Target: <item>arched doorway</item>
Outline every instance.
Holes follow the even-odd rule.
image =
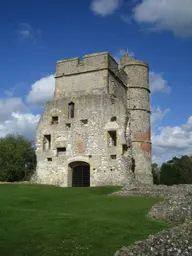
[[[72,170],[72,187],[90,187],[90,165],[88,163],[84,162],[74,162],[70,164],[70,166]]]

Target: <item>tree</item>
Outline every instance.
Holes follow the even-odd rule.
[[[165,163],[161,166],[160,179],[160,183],[163,184],[167,185],[182,184],[192,184],[192,158],[191,156],[187,156],[185,155],[180,158],[176,157],[174,157],[170,160]]]
[[[35,150],[33,146],[32,147],[32,142],[29,141],[22,136],[16,135],[8,135],[5,137],[0,139],[0,181],[9,181],[7,182],[19,181],[28,180],[33,173],[35,169],[36,165],[36,159]]]
[[[152,169],[153,183],[157,185],[160,184],[160,169],[159,169],[157,164],[155,163],[152,164]]]
[[[181,157],[179,161],[180,175],[180,183],[183,184],[192,184],[192,156],[189,156],[185,155]]]

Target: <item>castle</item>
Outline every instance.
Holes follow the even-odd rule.
[[[148,64],[130,57],[126,54],[120,59],[120,67],[112,56],[106,52],[84,55],[82,59],[76,58],[58,61],[56,64],[56,70],[54,100],[47,103],[37,127],[36,142],[37,168],[33,178],[38,183],[51,184],[65,187],[117,185],[124,185],[136,181],[152,184],[151,162],[150,109],[149,70]]]

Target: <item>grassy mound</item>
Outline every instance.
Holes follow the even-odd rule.
[[[105,196],[119,189],[113,187],[91,188],[62,188],[49,186],[31,185],[13,185],[5,184],[0,186],[0,255],[13,256],[81,256],[111,256],[121,247],[146,238],[150,234],[156,233],[164,229],[168,228],[168,224],[147,219],[146,215],[152,206],[160,200],[154,197],[135,197]]]

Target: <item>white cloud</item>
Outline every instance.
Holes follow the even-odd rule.
[[[167,79],[166,81],[163,77],[163,73],[156,73],[151,71],[149,74],[149,78],[150,88],[152,93],[157,92],[159,92],[170,93],[171,89],[168,85]]]
[[[93,0],[91,3],[91,9],[94,13],[98,15],[105,16],[112,14],[119,8],[122,2],[122,0]]]
[[[0,121],[3,121],[15,111],[26,112],[28,111],[28,109],[24,103],[21,98],[17,97],[12,97],[14,98],[10,98],[0,99]]]
[[[154,132],[156,128],[157,128],[164,117],[170,110],[170,109],[161,110],[161,108],[159,107],[152,107],[151,110],[151,118],[152,132],[154,129]]]
[[[169,126],[160,128],[160,134],[155,136],[154,135],[153,141],[155,145],[162,148],[171,149],[178,149],[185,150],[191,146],[192,148],[192,116],[188,119],[187,123],[181,126],[177,126],[171,127]]]
[[[39,115],[33,115],[25,104],[21,98],[15,97],[10,98],[0,99],[0,137],[3,137],[11,133],[11,134],[16,133],[24,136],[31,139],[34,139],[36,127],[38,121],[40,117]]]
[[[142,23],[151,25],[150,29],[155,31],[164,30],[172,31],[175,35],[182,36],[192,36],[192,0],[143,0],[137,4],[133,10],[134,14],[134,18],[138,23]]]
[[[179,157],[182,155],[192,155],[192,116],[189,117],[186,123],[180,126],[165,126],[161,127],[161,125],[158,129],[158,126],[165,115],[166,114],[167,114],[169,110],[165,110],[163,111],[158,108],[156,110],[152,111],[152,119],[151,117],[152,123],[152,140],[153,156],[152,160],[160,165],[161,164],[166,161],[171,159],[174,155]]]
[[[36,127],[40,117],[40,115],[34,115],[31,113],[25,113],[17,112],[13,112],[5,121],[1,122],[0,123],[0,137],[3,137],[7,135],[8,134],[17,134],[25,136],[26,138],[34,140],[35,137]]]
[[[27,23],[20,23],[18,26],[17,32],[18,38],[19,40],[23,41],[27,40],[31,40],[35,43],[40,40],[41,40],[42,34],[42,30],[40,29],[33,29],[31,25]]]
[[[34,33],[35,34],[33,29],[29,24],[25,23],[21,23],[20,25],[19,23],[18,30],[18,35],[21,40],[32,39],[34,37]]]
[[[55,79],[53,74],[36,81],[31,87],[31,90],[27,96],[27,103],[39,106],[41,106],[45,105],[46,102],[53,99],[55,84]]]
[[[8,134],[16,133],[24,136],[30,139],[34,140],[35,136],[36,129],[37,123],[41,115],[31,113],[29,106],[25,104],[22,98],[16,97],[9,97],[7,98],[0,99],[0,137],[4,137]],[[37,81],[31,86],[31,90],[27,96],[27,103],[34,104],[40,107],[44,105],[47,101],[52,99],[54,92],[55,80],[54,75],[50,75],[41,79]],[[13,95],[11,93],[7,95]]]

